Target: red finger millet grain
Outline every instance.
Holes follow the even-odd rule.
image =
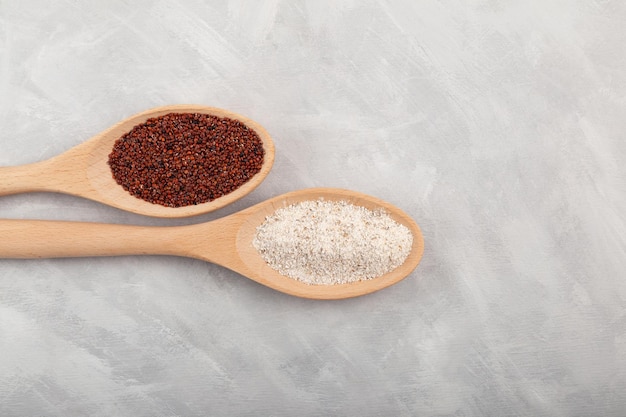
[[[114,179],[130,194],[152,203],[170,207],[179,207],[199,204],[211,201],[230,193],[240,187],[260,171],[264,160],[263,144],[257,133],[238,120],[197,113],[171,113],[154,118],[136,126],[116,141],[108,161]]]

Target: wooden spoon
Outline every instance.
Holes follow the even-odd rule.
[[[0,258],[32,258],[130,255],[172,255],[196,258],[221,265],[264,285],[285,293],[300,297],[318,299],[338,299],[359,296],[379,290],[400,281],[414,270],[422,257],[424,246],[422,234],[416,223],[405,213],[395,206],[373,197],[352,191],[328,188],[315,188],[292,192],[275,197],[241,211],[217,220],[193,225],[161,227],[146,227],[109,224],[30,220],[0,220]],[[373,210],[381,207],[396,221],[406,226],[413,233],[413,245],[406,261],[391,272],[374,279],[345,284],[331,285],[310,285],[282,275],[267,265],[252,244],[256,229],[270,215],[280,208],[305,200],[316,200],[320,198],[332,201],[344,201]]]
[[[186,217],[209,212],[223,207],[248,194],[262,182],[269,172],[274,160],[274,147],[272,139],[264,128],[255,122],[243,116],[217,108],[194,105],[173,105],[151,109],[127,118],[101,133],[57,156],[47,160],[20,166],[0,167],[0,195],[4,195],[37,191],[59,192],[83,197],[131,212],[155,217]],[[239,188],[228,194],[212,201],[197,205],[174,208],[151,203],[133,196],[115,181],[108,163],[108,156],[113,148],[115,141],[133,128],[151,118],[164,115],[170,113],[202,113],[239,120],[257,133],[262,140],[265,153],[263,166],[257,174]]]

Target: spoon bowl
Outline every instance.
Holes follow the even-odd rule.
[[[353,191],[330,188],[314,188],[292,192],[275,197],[223,218],[208,222],[184,226],[150,227],[74,222],[30,220],[0,220],[0,258],[35,258],[60,257],[137,255],[143,254],[184,256],[208,261],[230,269],[263,285],[294,296],[316,299],[343,299],[367,294],[382,289],[398,282],[410,274],[417,266],[423,254],[424,244],[420,229],[413,219],[400,209],[379,199]],[[409,255],[402,265],[383,275],[373,279],[337,285],[311,285],[283,275],[268,266],[252,244],[258,226],[264,222],[265,218],[279,209],[298,202],[321,199],[332,201],[343,201],[372,210],[383,209],[392,219],[408,228],[413,236],[413,242]]]
[[[187,217],[214,211],[227,205],[245,196],[257,187],[269,173],[274,161],[274,145],[270,136],[262,126],[250,119],[232,112],[218,108],[195,105],[173,105],[154,108],[132,116],[118,123],[88,140],[51,159],[26,165],[9,167],[0,167],[0,195],[4,195],[36,191],[57,192],[83,197],[124,210],[143,215],[168,218]],[[263,144],[264,152],[264,161],[260,171],[247,182],[232,192],[216,199],[201,204],[178,207],[168,207],[148,202],[132,195],[115,181],[107,161],[116,141],[135,126],[143,123],[149,119],[165,115],[170,113],[199,113],[238,120],[257,133]]]
[[[347,298],[367,294],[382,289],[398,282],[407,276],[416,268],[422,257],[424,246],[423,237],[420,229],[413,219],[403,211],[389,203],[368,195],[348,190],[328,188],[312,188],[284,194],[265,201],[244,211],[246,215],[244,220],[239,227],[235,243],[238,255],[246,273],[241,273],[264,285],[289,294],[301,297],[320,299],[336,299]],[[383,209],[392,219],[408,228],[413,236],[413,242],[410,253],[404,263],[393,270],[381,276],[372,279],[342,284],[324,285],[313,285],[282,275],[268,265],[252,245],[257,229],[265,220],[277,210],[304,201],[321,199],[328,201],[343,201],[372,210]]]

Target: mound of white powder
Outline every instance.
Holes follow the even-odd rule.
[[[278,210],[267,218],[257,229],[253,244],[267,264],[281,274],[309,284],[325,285],[345,283],[371,279],[382,275],[401,265],[409,255],[413,240],[412,234],[408,228],[396,222],[382,210],[374,211],[342,201],[326,201],[321,199],[314,201],[304,201]]]

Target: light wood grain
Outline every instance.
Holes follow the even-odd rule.
[[[270,171],[274,160],[274,145],[270,136],[264,128],[253,120],[229,111],[217,108],[195,105],[172,105],[151,109],[127,118],[101,133],[57,156],[47,160],[27,165],[8,167],[0,167],[0,195],[40,191],[70,194],[90,199],[124,210],[149,216],[174,218],[192,216],[217,210],[247,195],[261,183]],[[259,172],[247,182],[229,194],[209,202],[197,205],[173,208],[151,203],[133,196],[115,182],[108,164],[108,157],[116,140],[136,126],[150,118],[172,113],[198,113],[209,114],[238,120],[257,132],[262,141],[265,152],[264,162]]]
[[[397,207],[374,197],[352,191],[328,188],[314,188],[283,194],[231,215],[211,222],[184,226],[166,227],[146,227],[108,224],[28,220],[0,220],[0,258],[30,258],[134,255],[162,254],[196,258],[221,265],[266,286],[294,296],[317,299],[342,299],[371,293],[396,283],[406,277],[416,268],[423,254],[424,244],[420,229],[413,219]],[[267,217],[278,209],[297,202],[321,198],[334,201],[345,201],[371,209],[384,208],[395,221],[407,226],[414,236],[413,245],[407,260],[395,270],[375,279],[340,285],[309,285],[280,274],[268,266],[252,245],[256,229]]]

